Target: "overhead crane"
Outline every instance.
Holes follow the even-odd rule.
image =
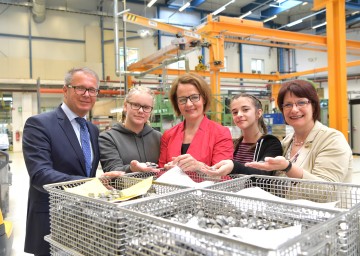
[[[327,8],[327,36],[312,35],[264,28],[260,22],[246,20],[221,16],[215,18],[208,14],[206,22],[193,29],[192,31],[159,22],[129,13],[123,16],[124,22],[129,22],[154,29],[164,31],[187,38],[186,47],[191,47],[196,42],[206,42],[209,49],[209,57],[210,71],[202,71],[197,73],[204,76],[209,76],[213,95],[220,95],[220,78],[230,77],[236,78],[259,79],[269,81],[277,81],[328,70],[329,102],[329,126],[339,130],[348,138],[348,123],[346,73],[346,67],[360,65],[360,61],[353,61],[346,64],[346,54],[360,55],[360,41],[346,40],[344,0],[314,0],[314,10]],[[328,52],[328,67],[321,68],[287,74],[260,74],[240,73],[220,72],[224,62],[224,42],[235,42],[273,47]],[[170,45],[168,49],[163,49],[138,62],[128,66],[128,71],[142,71],[154,64],[159,60],[166,58],[167,54],[179,51],[176,47]],[[216,113],[221,113],[221,104],[215,104],[211,110]],[[177,70],[167,70],[167,74],[177,75],[185,72]],[[153,70],[152,74],[161,74],[160,70]],[[234,36],[240,39],[229,38]]]

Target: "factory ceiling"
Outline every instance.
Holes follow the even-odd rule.
[[[275,29],[316,34],[321,34],[325,32],[324,22],[326,21],[326,14],[325,10],[321,10],[313,11],[313,0],[306,1],[294,0],[126,0],[126,5],[131,6],[138,5],[140,10],[145,10],[144,13],[136,13],[143,16],[148,8],[160,8],[166,7],[178,12],[181,7],[186,6],[182,13],[197,12],[204,18],[209,14],[213,14],[234,17],[241,17],[246,19],[264,22],[264,26]],[[114,0],[0,0],[0,14],[3,9],[12,5],[27,6],[31,8],[44,4],[46,9],[73,12],[84,13],[92,15],[112,16]],[[345,5],[346,11],[347,29],[355,29],[360,27],[360,0],[346,0]],[[118,1],[120,7],[123,6],[124,1]],[[148,7],[150,2],[152,2],[152,6]]]

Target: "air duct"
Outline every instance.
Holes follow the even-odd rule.
[[[33,18],[36,23],[40,23],[44,21],[45,19],[46,1],[47,0],[33,0],[33,5],[32,10]]]

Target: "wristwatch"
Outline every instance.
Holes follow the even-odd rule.
[[[289,164],[288,165],[285,169],[281,170],[282,171],[286,173],[287,173],[291,170],[292,166],[292,162],[288,160]]]

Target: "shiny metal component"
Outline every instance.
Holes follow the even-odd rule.
[[[147,167],[150,167],[156,169],[154,168],[158,168],[158,164],[150,162],[147,162],[145,163]]]
[[[284,255],[357,255],[358,250],[359,233],[354,228],[360,212],[360,205],[341,214],[337,211],[333,210],[282,203],[240,196],[230,193],[207,190],[196,190],[190,189],[152,198],[148,197],[143,200],[135,200],[121,205],[117,205],[97,199],[71,196],[63,191],[61,186],[56,186],[53,191],[49,192],[51,200],[51,237],[64,244],[83,255],[233,255],[267,255],[271,254]],[[300,224],[306,235],[297,235],[296,244],[287,243],[275,250],[251,246],[251,244],[241,242],[241,238],[231,236],[230,231],[232,227],[250,226],[254,229],[264,230],[279,229]],[[285,182],[279,182],[274,185],[266,184],[266,188],[272,189],[279,194],[283,191],[279,186]],[[121,183],[117,185],[108,184],[117,189],[124,187]],[[153,191],[160,192],[162,187],[157,185]],[[198,227],[188,225],[196,220]]]
[[[90,193],[89,197],[80,196],[64,191],[63,187],[71,188],[83,184],[92,179],[79,180],[47,185],[44,188],[49,192],[50,204],[50,214],[51,234],[49,238],[51,242],[51,246],[60,247],[65,251],[60,254],[58,249],[56,255],[90,255],[94,256],[113,255],[124,255],[125,244],[127,240],[125,238],[127,227],[127,222],[122,211],[119,207],[122,204],[116,204],[108,201],[120,197],[120,190],[124,189],[136,184],[143,180],[129,177],[120,177],[115,179],[100,179],[103,184],[113,188],[106,193]],[[154,183],[150,189],[152,192],[141,196],[144,198],[149,198],[155,195],[159,195],[187,188],[180,186]],[[131,203],[136,201],[136,199],[126,202]],[[144,212],[152,210],[145,208]],[[146,244],[148,241],[142,241]],[[67,254],[64,252],[72,252]]]
[[[289,244],[272,253],[279,255],[297,255],[300,250],[306,255],[316,255],[314,254],[306,254],[306,251],[316,247],[319,255],[324,255],[326,250],[324,241],[329,232],[324,230],[333,230],[335,226],[327,227],[327,221],[338,216],[338,211],[310,208],[299,205],[281,203],[241,197],[233,194],[207,190],[190,190],[162,196],[160,200],[157,198],[126,205],[125,208],[131,210],[134,223],[141,223],[141,232],[132,232],[132,228],[127,235],[131,237],[137,236],[146,237],[150,235],[153,239],[146,239],[155,247],[161,246],[166,239],[167,249],[174,255],[267,255],[271,252],[265,249],[257,250],[242,241],[243,237],[237,237],[229,231],[234,227],[241,227],[262,230],[280,229],[300,224],[304,231],[312,228],[316,226],[325,228],[320,232],[307,232],[306,236],[299,235],[296,244]],[[147,232],[150,224],[158,227],[157,231]],[[329,237],[334,243],[338,243],[336,235]],[[140,213],[145,205],[148,210],[146,215]],[[133,244],[126,245],[127,250],[131,250]],[[340,247],[331,246],[330,251]],[[159,255],[158,253],[153,253],[154,249],[148,254]],[[222,238],[228,235],[228,239]],[[139,253],[133,255],[145,255]]]

